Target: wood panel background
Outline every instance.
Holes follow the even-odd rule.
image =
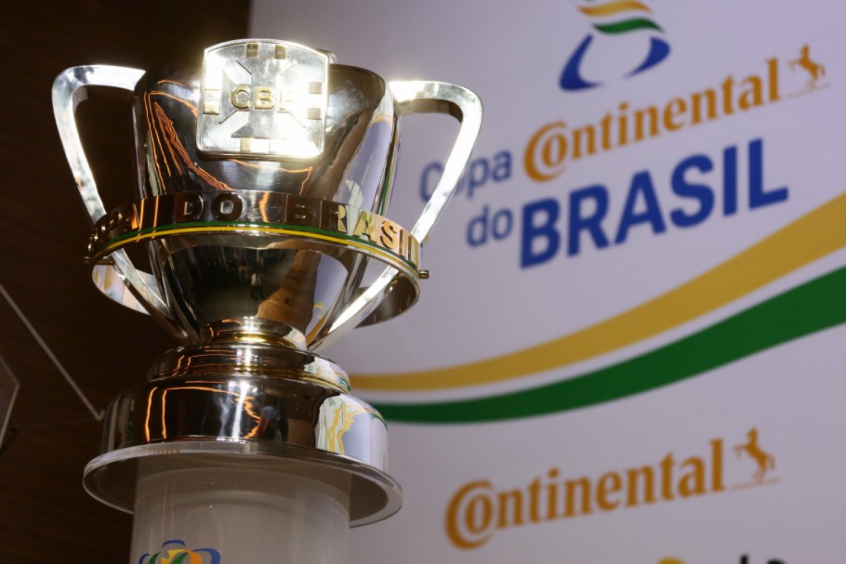
[[[159,326],[144,316],[124,309],[99,294],[90,281],[90,270],[81,260],[88,234],[88,222],[53,124],[50,96],[51,81],[65,68],[92,62],[146,68],[199,53],[206,46],[247,35],[249,2],[215,0],[122,2],[97,0],[57,1],[4,1],[0,25],[0,231],[0,281],[96,407],[101,410],[120,391],[142,381],[154,356],[175,345]],[[101,429],[4,300],[0,298],[0,353],[22,385],[9,424],[16,432],[0,454],[0,563],[85,563],[128,562],[132,517],[97,503],[84,492],[81,482],[84,465],[99,453]],[[108,209],[132,200],[131,121],[128,98],[101,94],[80,106],[81,134]]]

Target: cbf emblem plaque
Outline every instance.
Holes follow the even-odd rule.
[[[222,156],[312,158],[321,154],[324,146],[324,126],[328,93],[327,82],[329,58],[325,53],[290,42],[251,40],[220,44],[205,50],[197,131],[197,142],[200,152]]]

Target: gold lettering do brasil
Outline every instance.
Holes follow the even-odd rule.
[[[109,212],[96,223],[89,241],[86,258],[91,261],[97,261],[117,249],[132,243],[148,239],[194,234],[234,232],[273,236],[290,236],[311,239],[354,249],[390,264],[406,274],[416,277],[419,269],[419,241],[400,225],[377,214],[351,206],[323,200],[267,191],[239,190],[179,193],[147,198]]]

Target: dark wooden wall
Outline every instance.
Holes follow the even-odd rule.
[[[153,356],[175,345],[152,320],[117,306],[99,294],[90,281],[90,269],[81,262],[89,224],[64,157],[52,116],[50,90],[53,79],[61,70],[74,65],[103,63],[144,68],[199,53],[206,46],[247,35],[249,2],[207,0],[130,2],[111,0],[81,0],[69,1],[5,0],[0,18],[0,220],[0,281],[97,408],[103,409],[116,393],[142,381]],[[0,563],[112,563],[128,561],[132,517],[101,505],[86,495],[80,482],[84,465],[99,453],[101,429],[7,304],[0,297],[0,352],[22,385],[9,425],[16,432],[0,454]],[[80,107],[81,134],[108,209],[131,200],[131,124],[128,100],[119,96],[94,96]]]

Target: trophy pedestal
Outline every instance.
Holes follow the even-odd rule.
[[[124,392],[111,403],[106,415],[102,454],[87,465],[83,484],[92,496],[107,504],[130,513],[137,502],[135,484],[155,468],[155,473],[183,471],[213,472],[225,468],[259,468],[264,472],[275,472],[283,481],[293,476],[307,478],[336,489],[348,498],[349,522],[354,526],[381,520],[396,512],[401,504],[401,488],[387,473],[387,431],[384,420],[373,407],[351,395],[346,372],[330,361],[296,346],[302,341],[301,333],[283,324],[252,318],[215,322],[204,331],[207,340],[199,345],[179,347],[162,355],[151,369],[147,383]]]

